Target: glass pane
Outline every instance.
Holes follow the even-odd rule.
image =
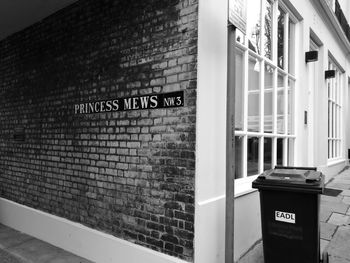
[[[337,73],[336,71],[336,77],[332,79],[334,80],[333,86],[334,88],[333,87],[334,92],[334,96],[333,98],[334,102],[337,102],[338,89],[337,91],[338,84]]]
[[[259,45],[260,39],[261,24],[260,19],[260,3],[257,3],[257,1],[246,1],[247,5],[247,10],[249,10],[247,13],[247,31],[248,45],[249,49],[250,49],[259,54],[260,54],[260,43]]]
[[[276,161],[277,165],[283,165],[283,140],[285,139],[279,138],[277,140],[277,159]]]
[[[272,168],[272,138],[264,138],[264,171]]]
[[[248,176],[255,175],[257,175],[259,172],[259,138],[257,137],[248,137],[247,146],[247,172]]]
[[[289,19],[289,23],[288,42],[288,64],[288,69],[289,73],[294,74],[295,72],[295,54],[294,56],[295,50],[295,39],[294,35],[295,29],[295,25]]]
[[[331,117],[331,113],[330,111],[331,107],[331,103],[328,99],[328,137],[332,136],[331,135],[331,121],[330,123]]]
[[[341,99],[340,96],[341,95],[340,92],[340,87],[342,86],[341,83],[340,73],[337,70],[336,72],[337,82],[336,86],[337,84],[336,89],[336,103],[339,104],[340,104]]]
[[[333,158],[333,142],[334,141],[330,140],[330,158]]]
[[[244,137],[242,136],[236,136],[235,139],[235,179],[242,178],[244,177],[243,172],[243,147]]]
[[[337,116],[337,111],[336,113],[337,108],[335,102],[333,105],[334,114],[333,112],[334,116],[334,122],[333,126],[334,128],[334,132],[333,137],[336,138],[337,136],[337,121],[338,123]]]
[[[284,29],[285,13],[279,7],[278,10],[278,38],[277,61],[278,65],[280,68],[284,68]]]
[[[329,80],[327,84],[328,90],[328,98],[330,98],[330,94],[332,93],[330,91],[331,89]]]
[[[264,56],[270,59],[272,59],[272,33],[273,35],[272,28],[273,15],[272,10],[272,4],[267,0],[263,0],[265,1],[264,20],[264,27],[263,46],[263,52]],[[253,1],[247,1],[250,2],[255,2]]]
[[[287,165],[292,166],[294,165],[293,155],[295,154],[293,154],[294,148],[294,139],[292,138],[290,139],[288,139],[288,152],[287,161]]]
[[[280,133],[284,133],[285,129],[284,124],[284,104],[285,106],[284,97],[284,76],[278,74],[277,93],[277,132]]]
[[[338,149],[338,147],[337,140],[334,140],[334,157],[335,157],[339,156],[337,155]]]
[[[251,56],[249,56],[248,68],[248,130],[251,131],[259,131],[259,115],[260,117],[259,111],[260,99],[259,90],[260,66],[260,62],[255,58]]]
[[[330,144],[330,140],[328,140],[328,157],[329,159],[331,155],[330,154],[330,147],[331,149]]]
[[[332,101],[331,105],[332,103],[331,110],[331,118],[332,122],[331,127],[331,137],[334,138],[335,136],[335,132],[334,134],[335,127],[334,122],[335,124],[334,111],[334,104]]]
[[[270,65],[266,64],[265,63],[264,80],[264,132],[268,133],[272,133],[273,131],[273,119],[272,115],[273,107],[273,78],[274,70]]]
[[[240,50],[236,50],[236,69],[235,90],[235,129],[238,130],[243,130],[243,126],[244,100],[244,65],[243,54]]]
[[[293,134],[294,130],[293,125],[293,119],[294,101],[294,81],[289,79],[288,82],[288,134]]]

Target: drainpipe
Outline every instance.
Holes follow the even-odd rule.
[[[235,139],[234,135],[235,129],[235,62],[235,28],[232,24],[228,24],[228,33],[227,78],[227,101],[226,132],[226,207],[225,230],[225,263],[234,263],[234,191],[235,169]]]

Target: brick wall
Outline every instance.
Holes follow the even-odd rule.
[[[30,27],[5,39],[0,42],[0,191],[1,197],[72,220],[130,241],[193,262],[195,141],[197,32],[197,0],[140,0],[136,1],[116,0],[82,0]],[[185,102],[183,107],[167,109],[154,109],[88,114],[74,114],[74,104],[130,96],[168,92],[184,91]]]

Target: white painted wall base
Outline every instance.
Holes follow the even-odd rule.
[[[195,249],[195,263],[223,263],[225,260],[225,196],[219,196],[219,197],[207,200],[196,204],[196,226],[195,233],[197,233],[195,236],[195,248],[201,248],[199,249]]]
[[[80,256],[99,263],[138,263],[142,262],[163,263],[184,263],[187,262],[126,241],[115,237],[111,235],[103,233],[74,222],[16,203],[0,197],[0,223],[35,237]]]
[[[325,166],[321,166],[317,167],[318,170],[322,172],[325,176],[325,183],[329,182],[332,178],[338,174],[344,167],[348,165],[348,160],[342,160],[342,161],[335,163],[331,165]]]

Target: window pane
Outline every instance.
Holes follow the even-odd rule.
[[[254,1],[246,1],[247,5],[247,10],[249,10],[247,13],[247,31],[248,45],[249,49],[250,49],[259,54],[260,54],[260,43],[259,45],[260,37],[261,26],[260,19],[260,2]]]
[[[288,81],[288,134],[293,134],[293,128],[294,130],[293,123],[293,119],[294,101],[294,81],[290,79]]]
[[[243,172],[243,147],[244,137],[242,136],[236,136],[235,139],[235,177],[236,179],[244,177]]]
[[[331,137],[333,138],[335,137],[334,130],[335,132],[335,127],[334,123],[335,125],[334,110],[334,104],[332,101],[331,106],[331,116],[332,114],[331,119],[332,121],[331,126],[332,124],[331,133]]]
[[[264,27],[263,46],[263,52],[264,56],[270,59],[272,59],[272,33],[273,35],[272,26],[273,17],[272,8],[272,4],[267,0],[263,0],[265,1],[264,20]],[[253,1],[247,1],[250,2],[255,2]]]
[[[273,108],[272,110],[273,100],[273,78],[274,70],[270,65],[266,64],[265,63],[264,80],[264,132],[268,133],[272,133],[273,131],[273,121],[272,114]]]
[[[338,145],[337,140],[334,140],[334,156],[337,157],[338,157]]]
[[[331,150],[330,143],[331,143],[329,139],[328,142],[328,158],[331,158],[331,153],[330,155]]]
[[[243,126],[244,100],[244,64],[243,55],[242,51],[241,51],[237,49],[236,56],[236,69],[235,90],[235,129],[238,130],[243,130]]]
[[[259,172],[259,138],[257,137],[248,137],[247,146],[247,170],[248,176],[255,175],[257,175]]]
[[[272,168],[272,138],[264,138],[264,171]]]
[[[259,121],[259,108],[260,102],[259,97],[259,89],[260,67],[260,62],[255,58],[251,56],[249,56],[249,60],[248,65],[249,69],[248,74],[248,130],[251,131],[259,131],[259,126],[260,128]]]
[[[283,68],[284,68],[284,29],[285,13],[279,7],[278,9],[278,15],[277,13],[278,19],[278,37],[277,35],[278,40],[277,61],[278,67]]]
[[[283,165],[283,140],[285,139],[279,138],[277,140],[277,159],[276,161],[277,165]]]
[[[327,80],[328,94],[328,158],[332,159],[333,158],[338,158],[342,156],[342,152],[341,147],[342,143],[341,132],[342,126],[341,113],[342,109],[341,100],[341,90],[342,86],[341,79],[341,75],[340,71],[334,63],[329,62],[329,69],[336,70],[336,77],[332,79]]]
[[[337,127],[336,123],[337,125],[337,121],[336,106],[334,102],[333,105],[333,138],[337,137],[336,136],[336,131],[337,133],[336,127]]]
[[[289,73],[294,74],[295,72],[295,58],[294,52],[295,48],[295,39],[294,35],[295,29],[295,25],[289,19],[289,23],[288,42],[288,47],[289,45],[288,52],[288,69]]]
[[[289,139],[288,140],[288,149],[287,153],[288,151],[287,161],[288,159],[287,163],[289,166],[293,166],[294,164],[293,156],[294,150],[294,140],[295,139],[291,138]]]
[[[284,104],[285,106],[284,99],[284,76],[278,74],[277,96],[277,132],[280,133],[284,133],[285,129],[284,124]]]
[[[328,137],[331,137],[331,121],[330,123],[331,119],[331,113],[330,111],[331,107],[331,103],[332,102],[328,101]]]

